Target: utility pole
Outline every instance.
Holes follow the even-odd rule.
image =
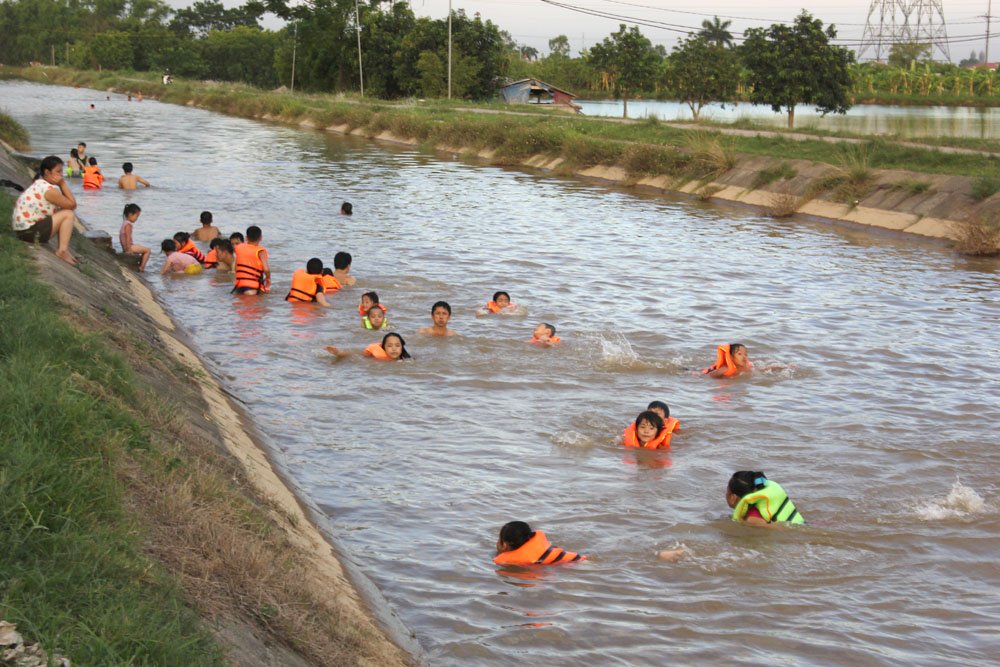
[[[55,67],[55,48],[54,44],[52,45],[51,46],[51,65]]]
[[[293,50],[293,55],[291,71],[291,77],[290,92],[294,93],[295,73],[296,62],[297,40],[297,21],[294,25]]]
[[[449,0],[448,13],[448,99],[452,99],[452,2]]]
[[[64,66],[69,66],[69,54],[70,46],[68,40],[65,44],[65,55]]]
[[[358,5],[358,0],[355,0],[356,10],[357,38],[358,47],[359,65],[360,92],[362,99],[364,96],[363,70],[361,44],[361,30],[360,17]]]
[[[986,28],[985,51],[984,57],[985,63],[983,64],[988,64],[989,62],[990,25],[991,19],[991,0],[988,0],[988,7],[986,17]]]

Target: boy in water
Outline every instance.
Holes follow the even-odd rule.
[[[160,273],[161,275],[181,273],[191,275],[195,275],[202,272],[201,264],[193,257],[189,254],[178,252],[176,242],[172,239],[164,239],[161,244],[161,251],[166,255],[166,259]]]
[[[200,217],[201,227],[192,232],[191,236],[196,240],[202,242],[209,242],[219,237],[220,233],[219,229],[213,226],[213,216],[211,212],[207,211],[202,211]]]
[[[543,531],[532,531],[528,523],[521,521],[511,521],[501,528],[496,546],[497,554],[493,563],[500,565],[547,565],[562,564],[586,560],[585,556],[550,545]]]
[[[243,234],[239,232],[234,232],[230,235],[229,240],[234,248],[239,245],[245,242],[245,238]]]
[[[739,343],[733,343],[726,345],[718,345],[717,350],[717,358],[715,363],[701,372],[711,377],[733,377],[751,370],[753,367],[749,360],[746,346]]]
[[[340,211],[341,215],[350,216],[353,214],[353,205],[349,202],[343,202]]]
[[[380,305],[376,304],[369,308],[366,315],[362,317],[362,326],[367,330],[383,330],[389,328],[389,324],[386,318],[385,312]]]
[[[537,345],[550,347],[560,342],[561,339],[555,335],[556,329],[553,324],[543,323],[536,327],[529,343]]]
[[[452,312],[450,305],[444,301],[438,301],[432,307],[431,313],[433,324],[431,327],[426,327],[419,330],[417,333],[438,336],[452,336],[459,335],[455,331],[448,328],[448,323],[450,319]]]
[[[334,276],[341,285],[346,286],[354,286],[356,282],[355,278],[350,275],[352,260],[351,254],[346,252],[336,252],[334,259]]]
[[[94,190],[101,189],[104,181],[104,176],[97,164],[96,158],[90,157],[84,169],[83,180],[83,188],[86,190]]]
[[[128,190],[136,190],[139,183],[147,188],[150,187],[150,183],[141,177],[133,173],[134,168],[132,162],[125,162],[122,166],[124,174],[119,178],[118,185],[119,189]]]
[[[246,233],[247,242],[235,247],[235,283],[233,291],[238,294],[251,295],[263,294],[270,291],[271,275],[267,249],[260,245],[262,239],[262,231],[259,226],[254,225],[247,228]]]

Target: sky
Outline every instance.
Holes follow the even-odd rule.
[[[640,30],[654,43],[671,49],[687,28],[698,30],[702,20],[717,15],[732,22],[731,32],[738,33],[751,27],[765,27],[775,22],[792,20],[807,3],[802,0],[774,0],[764,3],[741,0],[708,0],[701,2],[688,0],[550,0],[584,10],[620,15],[622,19],[597,17],[549,4],[541,0],[451,0],[453,10],[463,9],[470,17],[478,12],[482,18],[491,20],[509,33],[517,43],[532,46],[543,56],[548,53],[548,39],[561,34],[568,36],[574,56],[582,48],[589,48],[617,29],[620,23],[633,24],[628,19],[673,24],[675,30],[640,25]],[[988,0],[939,0],[942,5],[951,61],[956,62],[984,49]],[[845,45],[857,50],[873,0],[810,0],[808,10],[825,24],[834,23]],[[418,16],[447,17],[449,0],[410,0],[410,5]],[[1000,33],[1000,0],[996,0],[997,8],[988,10],[993,16],[990,33]],[[990,61],[1000,61],[1000,36],[991,37]],[[169,0],[173,6],[185,6],[192,3],[185,0]],[[223,0],[227,6],[242,4],[240,0]],[[277,27],[281,22],[266,20],[267,27]],[[944,60],[942,52],[935,52],[934,59]],[[935,15],[933,24],[938,26],[939,20]],[[873,18],[877,27],[877,12]]]

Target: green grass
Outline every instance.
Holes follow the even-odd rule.
[[[1000,188],[1000,178],[993,176],[989,176],[981,175],[973,181],[971,193],[972,198],[976,201],[982,201],[994,195]]]
[[[753,186],[756,189],[763,187],[779,180],[789,180],[793,178],[797,175],[797,171],[785,161],[779,164],[759,171],[754,179]]]
[[[15,150],[26,150],[30,148],[30,138],[27,130],[11,117],[5,113],[0,112],[0,139],[11,145]]]
[[[931,182],[913,179],[904,179],[893,184],[893,189],[903,190],[911,194],[920,194],[928,192],[931,188]]]
[[[26,638],[65,655],[78,665],[160,664],[179,665],[222,664],[222,655],[183,601],[178,586],[142,552],[142,532],[123,507],[123,491],[114,470],[126,451],[150,447],[149,433],[128,408],[137,397],[134,377],[123,360],[109,352],[102,338],[77,331],[58,315],[63,310],[50,288],[37,279],[23,243],[4,231],[0,236],[0,399],[4,409],[0,432],[0,616],[16,624]],[[0,194],[0,219],[9,217],[12,200]]]

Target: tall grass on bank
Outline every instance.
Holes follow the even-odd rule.
[[[0,430],[0,616],[16,624],[24,635],[82,665],[142,664],[204,665],[221,663],[221,654],[182,600],[179,590],[159,567],[142,554],[138,529],[124,512],[121,488],[113,470],[125,451],[149,446],[143,426],[122,406],[135,394],[131,373],[121,359],[110,354],[99,337],[78,333],[57,315],[61,307],[49,288],[37,280],[22,243],[7,233],[0,233],[0,403],[4,409]],[[8,219],[13,201],[0,194],[0,219]]]
[[[21,151],[30,149],[30,138],[26,129],[15,120],[4,112],[0,111],[0,140],[3,140],[15,149]]]

